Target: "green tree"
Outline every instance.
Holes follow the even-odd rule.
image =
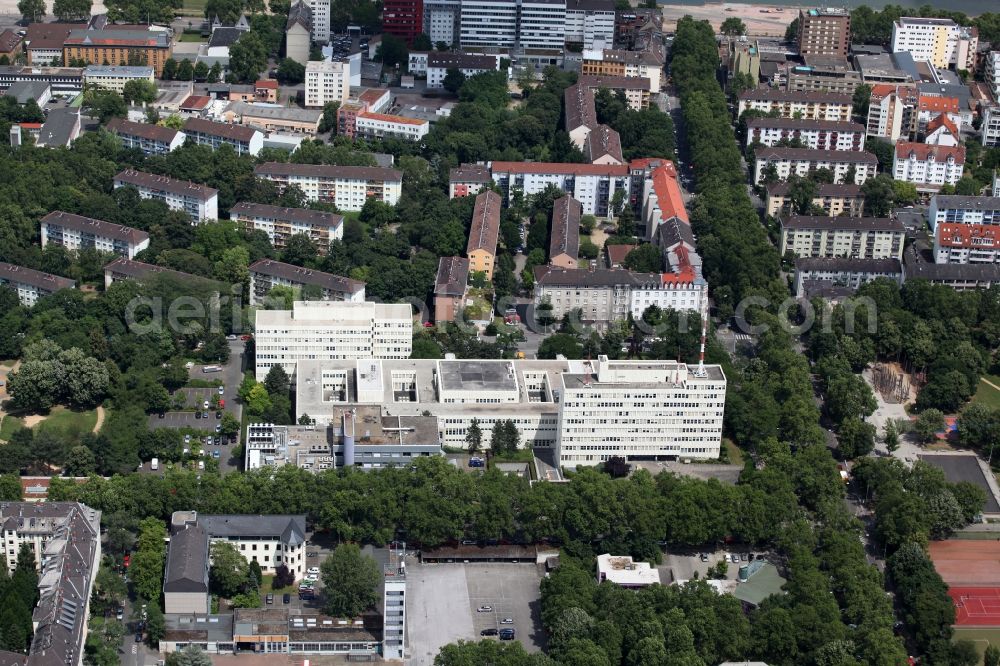
[[[177,61],[171,57],[164,61],[161,74],[161,78],[164,80],[173,80],[176,75],[178,67]]]
[[[467,431],[465,439],[470,453],[473,454],[479,451],[482,446],[482,432],[477,418],[473,418]],[[18,490],[18,494],[20,494],[20,490]]]
[[[197,81],[205,81],[208,77],[210,71],[208,65],[203,61],[200,60],[196,62],[193,71],[193,78]]]
[[[305,66],[295,60],[285,57],[280,63],[277,70],[277,79],[284,85],[294,86],[303,82],[305,78]]]
[[[914,425],[914,430],[921,442],[928,443],[934,441],[937,436],[936,434],[944,429],[945,425],[944,416],[940,410],[931,408],[923,411],[918,417]]]
[[[377,47],[374,60],[382,62],[384,68],[394,68],[399,67],[405,72],[408,62],[408,50],[405,42],[397,36],[388,34],[383,34],[382,43]]]
[[[67,22],[82,21],[90,18],[92,4],[91,0],[55,0],[53,6],[53,14],[60,22]]]
[[[67,476],[76,477],[84,477],[89,475],[95,471],[96,467],[96,459],[92,451],[88,448],[84,446],[77,446],[70,449],[68,453],[64,470]]]
[[[985,650],[984,661],[984,666],[1000,666],[1000,647],[990,644],[989,644]]]
[[[899,432],[895,420],[889,419],[886,423],[884,429],[884,434],[883,439],[888,451],[891,453],[897,449],[899,445]]]
[[[166,660],[167,666],[211,666],[212,662],[211,657],[197,645],[189,645],[180,650],[169,654]]]
[[[655,245],[649,243],[645,243],[630,251],[625,257],[623,261],[623,266],[633,271],[651,273],[661,271],[663,266],[663,260],[661,252]]]
[[[156,100],[158,92],[156,85],[148,80],[140,79],[134,79],[126,82],[123,88],[122,96],[127,104],[134,104],[151,103]]]
[[[443,80],[443,87],[450,92],[456,95],[465,82],[466,78],[465,74],[460,69],[451,68],[446,71],[445,77]]]
[[[251,83],[256,80],[267,65],[268,56],[266,47],[260,36],[254,32],[250,32],[241,37],[237,42],[230,47],[230,58],[229,69],[231,82],[240,83]]]
[[[19,0],[17,4],[17,8],[22,17],[30,23],[35,23],[39,22],[44,18],[46,11],[46,5],[45,0]]]
[[[341,543],[320,566],[325,598],[324,612],[335,617],[355,617],[374,606],[378,598],[378,590],[382,582],[382,575],[377,564],[372,558],[362,554],[358,545],[350,543]]]
[[[191,81],[194,77],[194,69],[193,65],[189,59],[184,58],[177,67],[174,79],[181,81]]]
[[[872,88],[870,84],[859,84],[854,90],[852,102],[853,110],[855,117],[867,119],[871,95]]]
[[[271,405],[271,400],[265,387],[261,384],[256,384],[250,391],[246,403],[246,407],[250,413],[258,416],[263,414]]]
[[[229,412],[224,412],[220,424],[220,434],[231,437],[239,436],[240,428],[240,421]]]
[[[211,544],[211,564],[209,577],[211,589],[217,594],[225,598],[231,598],[245,590],[249,569],[248,562],[236,549],[232,544],[224,542],[216,542]]]
[[[104,123],[113,117],[124,117],[127,113],[127,105],[123,97],[116,92],[112,90],[90,88],[84,92],[84,99],[83,104]]]
[[[337,128],[337,115],[340,103],[335,101],[326,103],[323,108],[323,113],[320,120],[320,124],[318,129],[319,133],[336,132]]]
[[[275,364],[269,370],[263,382],[269,396],[288,395],[291,386],[289,377],[282,366],[279,364]]]
[[[218,83],[221,79],[222,73],[221,66],[217,60],[210,68],[206,79],[208,83]]]
[[[8,502],[15,501],[21,501],[22,493],[19,477],[13,474],[3,474],[0,478],[0,501],[4,501]]]
[[[842,421],[838,429],[838,450],[845,459],[854,459],[866,455],[874,449],[875,426],[854,417],[850,417]]]
[[[728,36],[739,36],[747,34],[747,27],[742,20],[736,17],[727,17],[722,23],[720,29],[721,33]]]
[[[146,638],[151,645],[156,645],[165,636],[165,619],[158,602],[152,599],[147,605]]]

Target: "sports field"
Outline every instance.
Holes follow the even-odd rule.
[[[992,644],[1000,647],[1000,628],[977,628],[955,627],[953,641],[966,640],[970,640],[974,642],[981,657],[983,656],[988,645]]]

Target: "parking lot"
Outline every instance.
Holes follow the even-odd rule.
[[[661,584],[666,585],[674,582],[691,580],[696,572],[701,579],[706,578],[708,570],[722,561],[727,562],[727,569],[726,580],[737,580],[739,567],[749,563],[749,552],[745,549],[733,549],[705,553],[708,557],[707,561],[702,561],[700,553],[685,554],[671,553],[666,553],[661,564],[657,568],[660,573]],[[738,562],[733,562],[733,555],[737,555]],[[755,556],[764,554],[756,551]]]
[[[481,632],[485,630],[512,628],[527,652],[541,652],[545,639],[540,620],[540,591],[541,569],[535,564],[481,563],[453,564],[425,564],[408,560],[407,570],[408,596],[407,610],[408,622],[407,636],[411,658],[407,663],[417,666],[429,666],[443,645],[460,640],[482,640]],[[514,622],[503,624],[504,618],[510,618]],[[478,611],[482,607],[490,607],[488,611]]]

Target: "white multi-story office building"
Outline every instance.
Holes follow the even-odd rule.
[[[114,176],[114,188],[129,186],[135,187],[142,198],[161,200],[172,210],[182,211],[190,217],[194,225],[202,221],[218,219],[218,190],[204,185],[139,171],[127,169]]]
[[[799,140],[807,147],[814,150],[857,151],[864,149],[865,127],[857,123],[838,121],[828,121],[788,118],[778,118],[758,117],[749,119],[746,124],[747,130],[745,146],[758,143],[771,148],[784,140]]]
[[[104,128],[117,136],[125,148],[137,149],[148,155],[162,155],[170,152],[183,145],[186,135],[181,131],[153,124],[136,122],[117,117],[110,120]]]
[[[406,634],[406,581],[405,550],[390,546],[388,560],[383,569],[383,646],[382,657],[387,660],[403,660],[405,656]]]
[[[334,420],[334,409],[380,404],[382,412],[397,416],[430,415],[438,419],[442,444],[466,448],[465,435],[474,419],[478,424],[487,443],[496,423],[510,419],[519,430],[521,446],[554,447],[559,465],[595,465],[613,456],[649,459],[716,458],[719,452],[727,380],[719,366],[691,367],[675,361],[611,361],[603,356],[593,361],[543,360],[380,360],[299,361],[297,370],[296,407],[324,426]]]
[[[343,217],[337,214],[306,209],[241,202],[234,205],[230,210],[230,218],[238,222],[245,231],[259,230],[265,232],[276,249],[285,247],[289,238],[297,234],[304,234],[313,242],[321,254],[326,254],[332,241],[343,238]]]
[[[32,612],[32,639],[28,655],[4,652],[4,662],[32,666],[46,666],[50,665],[83,666],[91,593],[101,562],[101,539],[100,512],[80,503],[62,502],[5,502],[0,507],[0,522],[3,526],[4,561],[9,573],[13,573],[21,544],[31,547],[38,570],[37,591],[39,600]]]
[[[767,167],[773,164],[779,181],[786,181],[792,174],[804,177],[819,169],[828,169],[834,174],[834,183],[842,183],[853,168],[855,184],[862,185],[867,179],[875,176],[877,169],[877,159],[874,154],[858,151],[835,151],[813,150],[805,148],[767,148],[757,150],[755,154],[754,183],[759,184],[763,181]]]
[[[331,30],[331,0],[307,0],[309,6],[311,11],[312,25],[312,40],[322,44],[328,43]]]
[[[518,13],[518,0],[461,0],[460,21],[460,43],[463,48],[474,47],[492,47],[507,49],[514,47],[517,39]]]
[[[566,0],[518,0],[518,45],[525,49],[549,49],[561,51],[565,45],[566,11]]]
[[[360,281],[268,259],[262,259],[249,266],[250,288],[250,305],[260,305],[273,287],[280,286],[305,291],[306,295],[303,300],[345,301],[358,303],[365,302],[365,283]]]
[[[184,123],[184,133],[196,143],[209,146],[214,150],[225,144],[231,145],[238,155],[257,156],[263,148],[263,135],[260,131],[244,125],[217,122],[195,117],[189,117]]]
[[[294,185],[300,188],[308,201],[319,201],[333,203],[341,210],[360,211],[367,199],[372,198],[395,206],[401,195],[402,172],[389,168],[299,164],[269,162],[256,166],[254,175],[274,182],[281,188]]]
[[[350,94],[350,64],[343,61],[310,61],[306,64],[305,79],[305,104],[306,108],[315,107],[321,107],[330,102],[337,102],[341,104],[347,102]]]
[[[621,190],[627,193],[629,188],[629,173],[627,165],[601,164],[505,162],[492,162],[489,166],[493,180],[497,183],[507,202],[515,191],[527,196],[539,193],[551,184],[561,189],[583,205],[583,213],[606,217],[611,217],[610,203],[616,191]]]
[[[943,68],[955,67],[955,69],[973,71],[978,45],[978,34],[976,28],[959,25],[951,19],[939,18],[903,17],[894,22],[891,44],[892,52],[909,52],[915,61],[928,61],[936,67]]]
[[[451,46],[457,46],[459,40],[460,28],[461,4],[460,0],[423,0],[423,30],[430,37],[430,41],[436,45],[441,43]]]
[[[292,310],[257,310],[255,324],[256,358],[256,373],[258,380],[263,381],[272,365],[281,365],[290,376],[294,373],[296,362],[302,360],[369,359],[406,359],[412,353],[412,307],[406,303],[388,304],[367,302],[295,301]]]
[[[122,94],[126,83],[133,80],[147,81],[151,84],[155,82],[153,67],[145,66],[109,66],[89,65],[83,71],[83,81],[87,85],[109,90]]]
[[[448,70],[453,69],[459,70],[468,78],[482,73],[499,70],[501,58],[499,55],[476,54],[457,52],[434,52],[427,54],[426,71],[428,89],[442,89]]]
[[[748,110],[756,110],[765,113],[774,112],[784,118],[797,118],[832,121],[851,121],[853,104],[851,95],[832,93],[820,91],[789,91],[768,87],[748,90],[739,94],[737,117]]]
[[[896,143],[894,158],[893,177],[897,180],[913,183],[919,191],[935,191],[944,184],[955,185],[961,178],[964,171],[965,155],[965,146],[948,146],[906,142]]]
[[[798,257],[814,257],[864,259],[902,259],[905,237],[905,226],[896,218],[868,218],[801,216],[790,216],[780,219],[781,237],[779,249],[783,253],[791,251]]]
[[[53,211],[41,219],[41,244],[43,248],[49,244],[61,245],[69,250],[93,249],[102,252],[110,252],[130,259],[149,246],[149,234],[140,230],[99,220],[61,211]]]
[[[1000,146],[1000,105],[991,105],[986,107],[983,113],[983,121],[980,130],[982,134],[982,145],[986,147],[995,147]]]
[[[565,42],[569,44],[578,45],[587,50],[609,48],[613,46],[615,26],[615,17],[614,2],[610,0],[567,0],[566,11]]]
[[[75,288],[75,281],[65,278],[9,263],[0,262],[0,286],[6,285],[16,292],[22,305],[28,307],[32,307],[38,299],[60,290]]]

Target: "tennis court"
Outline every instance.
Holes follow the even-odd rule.
[[[1000,588],[994,587],[951,587],[948,591],[955,605],[956,615],[956,626],[973,627],[995,627],[1000,626]]]

